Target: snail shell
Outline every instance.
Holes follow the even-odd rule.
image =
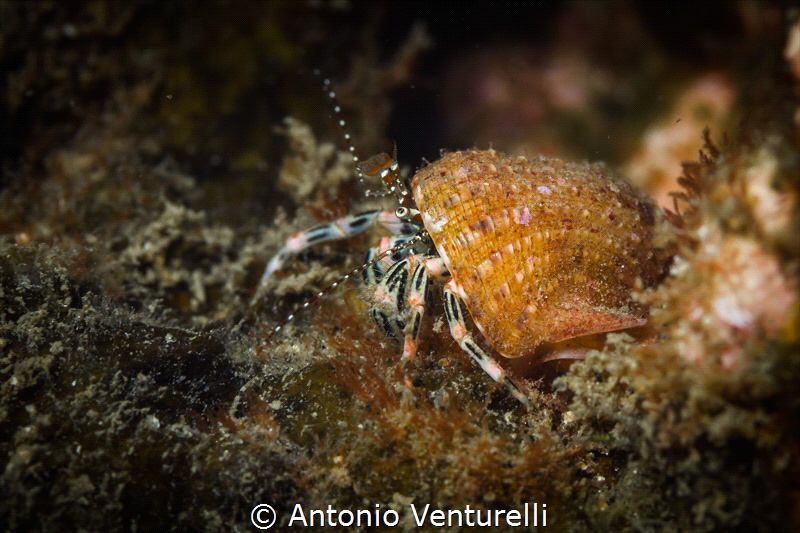
[[[523,157],[509,158],[492,150],[453,152],[417,172],[412,181],[412,192],[429,235],[459,288],[459,293],[479,330],[504,357],[529,356],[542,341],[557,342],[571,338],[644,325],[647,311],[630,299],[638,278],[645,287],[654,285],[664,269],[652,245],[655,206],[629,184],[609,174],[603,166],[571,163],[544,157],[529,160]]]

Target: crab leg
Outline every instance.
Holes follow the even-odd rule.
[[[374,291],[373,298],[378,305],[371,310],[371,314],[377,325],[387,336],[399,338],[406,325],[400,318],[403,314],[403,310],[410,269],[410,258],[406,258],[392,265],[381,279]]]
[[[398,235],[391,237],[386,237],[382,238],[378,247],[369,250],[364,263],[372,266],[366,268],[363,272],[363,278],[365,282],[371,286],[377,286],[385,274],[385,270],[389,268],[395,263],[408,256],[411,252],[411,248],[406,248],[384,257],[380,261],[375,261],[378,256],[384,254],[390,250],[408,242],[415,237],[412,235]]]
[[[410,326],[406,330],[402,360],[409,360],[415,357],[417,349],[421,323],[426,309],[428,282],[430,277],[442,283],[450,278],[449,272],[442,258],[437,256],[410,256],[410,260],[416,261],[411,277],[410,291],[407,300]]]
[[[428,270],[424,261],[418,261],[414,266],[411,276],[410,290],[407,298],[409,317],[409,322],[406,328],[404,343],[404,347],[401,360],[405,361],[413,359],[416,354],[421,323],[426,309],[426,300],[428,284]]]
[[[389,314],[382,309],[375,308],[371,311],[373,318],[381,330],[388,335],[398,339],[403,331],[404,347],[401,360],[407,361],[415,357],[422,320],[425,313],[429,277],[441,280],[447,278],[449,274],[441,258],[428,256],[410,255],[391,266],[376,287],[373,299],[395,316],[404,316],[405,322],[397,319],[392,320]]]
[[[346,239],[359,234],[377,223],[387,229],[394,234],[407,234],[415,232],[416,228],[412,225],[397,218],[394,212],[375,210],[341,218],[330,223],[318,226],[309,230],[296,233],[289,238],[284,246],[269,262],[262,277],[262,281],[270,276],[276,271],[281,269],[286,261],[294,255],[313,245],[329,241]]]
[[[458,287],[455,281],[452,279],[445,284],[444,295],[445,311],[451,334],[465,352],[488,374],[497,382],[505,385],[512,395],[527,407],[531,406],[529,400],[516,384],[508,377],[503,368],[486,353],[475,341],[467,329],[459,299],[457,295]]]

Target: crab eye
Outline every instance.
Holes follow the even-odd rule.
[[[404,207],[398,207],[395,212],[395,216],[400,219],[404,219],[408,217],[409,215],[410,210],[408,208]]]

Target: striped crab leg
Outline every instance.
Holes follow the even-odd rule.
[[[421,325],[425,312],[430,277],[440,278],[444,267],[443,262],[437,257],[418,255],[410,255],[393,264],[380,280],[375,289],[373,299],[376,303],[371,312],[374,321],[384,333],[399,340],[402,335],[404,339],[404,346],[401,360],[406,361],[415,358]]]
[[[346,239],[359,234],[376,224],[381,225],[393,234],[413,234],[418,230],[415,226],[397,218],[394,212],[373,210],[341,218],[330,223],[318,226],[309,230],[296,233],[288,238],[284,247],[275,254],[269,262],[262,277],[262,282],[284,266],[287,260],[301,251],[309,247],[323,242]]]
[[[378,246],[369,250],[365,259],[364,263],[371,266],[363,270],[363,279],[370,286],[376,287],[384,276],[387,270],[394,264],[400,261],[412,253],[411,248],[406,248],[398,249],[404,244],[414,239],[415,235],[397,235],[390,237],[383,237]],[[387,252],[393,249],[398,250],[388,255]],[[375,261],[381,255],[382,259]]]
[[[412,360],[416,355],[421,324],[426,308],[429,278],[442,282],[447,281],[450,276],[446,266],[441,257],[435,256],[412,256],[408,259],[415,260],[410,278],[410,283],[407,300],[409,320],[409,324],[406,328],[402,360]]]
[[[458,285],[452,278],[445,284],[444,291],[445,313],[452,336],[469,356],[476,363],[493,379],[497,382],[503,384],[516,399],[529,408],[531,403],[516,383],[509,378],[503,368],[477,344],[468,329],[465,322],[462,308],[460,304],[460,299],[457,295],[459,291]]]
[[[407,361],[413,358],[416,354],[421,322],[425,312],[429,276],[442,281],[449,278],[449,273],[441,257],[411,255],[390,267],[374,291],[374,299],[378,305],[371,310],[372,316],[379,328],[390,337],[399,338],[404,332],[404,346],[402,360]],[[451,334],[465,352],[493,379],[506,387],[513,397],[528,407],[531,402],[515,382],[510,379],[503,368],[484,350],[475,341],[466,325],[458,294],[459,290],[455,281],[451,277],[444,286],[445,311]],[[404,317],[404,321],[395,317]]]

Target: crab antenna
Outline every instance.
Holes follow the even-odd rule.
[[[427,232],[423,230],[410,239],[384,251],[370,261],[365,263],[354,269],[301,304],[295,307],[292,313],[287,316],[284,320],[272,329],[270,333],[266,336],[265,341],[268,341],[276,335],[301,311],[309,307],[331,292],[352,277],[371,267],[386,257],[410,247],[419,242],[427,236]]]
[[[334,113],[338,118],[338,124],[343,131],[343,136],[348,145],[348,149],[353,159],[354,163],[358,164],[359,160],[358,156],[356,154],[354,145],[353,145],[351,136],[345,122],[341,117],[341,107],[338,102],[336,95],[332,87],[332,81],[328,78],[323,78],[323,89],[333,104]],[[316,76],[322,76],[320,69],[314,69],[313,72]]]
[[[357,155],[350,132],[341,114],[342,110],[329,78],[323,78],[323,89],[333,104],[333,108],[339,127],[343,130],[343,135],[356,168],[360,184],[365,184],[364,175],[372,176],[384,169],[388,168],[391,173],[387,176],[381,175],[388,192],[381,191],[365,190],[365,196],[384,196],[395,194],[404,206],[409,207],[404,200],[409,194],[401,182],[399,168],[396,163],[397,159],[397,148],[395,142],[393,154],[391,158],[386,154],[379,154],[362,163]],[[321,77],[320,69],[314,69],[314,74]],[[400,189],[396,188],[398,183]],[[403,191],[398,194],[398,190]]]

